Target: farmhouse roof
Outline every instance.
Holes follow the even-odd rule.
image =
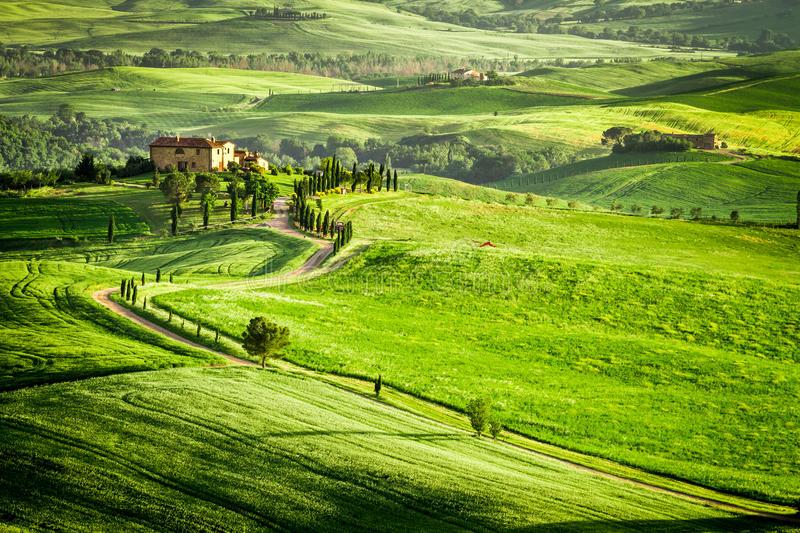
[[[149,146],[154,147],[172,147],[195,148],[217,148],[222,147],[226,144],[230,143],[230,141],[217,141],[216,139],[196,138],[192,137],[188,138],[177,136],[175,137],[161,137],[154,140]]]

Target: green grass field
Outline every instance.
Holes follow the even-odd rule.
[[[59,381],[69,381],[99,375],[192,365],[205,365],[221,362],[220,358],[176,343],[141,329],[127,320],[108,313],[91,301],[90,294],[93,290],[119,285],[122,274],[107,269],[90,267],[63,262],[39,261],[2,261],[0,268],[0,390]]]
[[[504,188],[509,184],[511,189],[529,191],[539,195],[578,200],[608,209],[613,202],[621,203],[627,212],[633,204],[642,207],[645,213],[654,205],[663,208],[667,214],[672,207],[682,208],[688,218],[691,208],[700,207],[705,217],[714,216],[726,219],[734,209],[743,221],[790,223],[796,220],[796,199],[800,184],[800,166],[797,162],[765,159],[733,164],[703,163],[668,163],[610,169],[571,175],[551,180],[542,179],[539,184],[532,180],[523,184],[509,180],[496,186]]]
[[[312,282],[275,289],[230,291],[196,290],[157,296],[156,301],[190,318],[211,320],[211,325],[237,337],[248,317],[269,305],[269,315],[297,333],[289,358],[298,363],[329,372],[368,377],[382,373],[386,382],[412,393],[462,408],[470,397],[485,394],[495,398],[509,427],[544,440],[729,491],[785,502],[794,501],[800,492],[794,473],[800,461],[795,448],[797,417],[785,408],[797,387],[797,324],[793,309],[800,297],[796,283],[797,240],[791,232],[714,226],[501,205],[450,199],[398,195],[397,200],[369,204],[350,198],[339,209],[360,205],[351,215],[360,238],[398,240],[374,245],[340,272]],[[477,249],[487,239],[499,248]]]
[[[755,527],[777,529],[779,525],[753,521],[667,495],[653,493],[569,468],[550,460],[437,424],[311,379],[249,369],[177,370],[104,378],[8,393],[0,407],[0,465],[6,474],[0,482],[0,500],[8,527],[102,529],[280,529],[388,531],[402,529],[447,531],[469,529],[487,530],[534,529],[544,531],[613,531],[621,528],[702,531]]]
[[[142,53],[155,47],[231,53],[254,52],[315,53],[324,50],[326,54],[369,52],[404,56],[439,55],[454,57],[507,57],[511,54],[527,57],[585,57],[656,56],[670,53],[665,47],[657,48],[616,41],[589,40],[567,35],[516,34],[507,32],[480,30],[436,22],[377,3],[348,0],[310,0],[296,6],[306,11],[322,11],[330,15],[324,21],[288,22],[246,19],[241,9],[261,6],[271,8],[272,4],[261,1],[246,6],[227,0],[210,0],[202,2],[167,2],[163,0],[133,0],[114,5],[102,0],[90,0],[81,4],[74,2],[48,2],[40,0],[15,0],[0,18],[0,34],[5,42],[113,51],[119,49]],[[352,31],[369,26],[370,32]]]
[[[0,198],[0,234],[3,241],[16,241],[20,239],[50,239],[106,237],[109,218],[113,213],[115,218],[116,234],[120,236],[136,235],[147,231],[147,226],[141,221],[133,210],[117,202],[109,201],[95,201],[78,197],[65,198],[28,198],[16,199]]]

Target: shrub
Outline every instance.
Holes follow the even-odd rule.
[[[491,407],[491,403],[489,399],[485,398],[477,398],[470,401],[467,405],[466,410],[467,416],[473,429],[475,430],[478,437],[480,437],[486,429],[489,422]]]
[[[546,201],[547,206],[551,207],[555,205],[556,203],[556,199],[554,198],[547,198]]]
[[[690,210],[690,215],[692,220],[699,220],[702,216],[702,208],[698,207],[695,207]]]
[[[663,213],[664,211],[664,209],[658,206],[654,205],[653,204],[650,211],[652,215],[659,215]]]
[[[679,208],[673,207],[670,211],[670,215],[669,215],[671,219],[678,219],[682,217],[684,212],[683,208]]]
[[[567,205],[571,209],[575,209],[577,205],[577,202],[573,200],[570,200]]]
[[[640,214],[642,210],[642,207],[636,204],[633,204],[630,208],[631,213],[636,214]]]
[[[493,439],[495,439],[502,433],[503,427],[500,421],[496,416],[492,416],[489,421],[489,432]]]

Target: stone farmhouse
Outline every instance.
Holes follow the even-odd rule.
[[[150,151],[150,158],[156,168],[160,170],[166,170],[174,166],[180,171],[198,172],[205,171],[225,171],[228,167],[229,163],[234,162],[245,168],[254,163],[266,169],[269,165],[258,154],[242,150],[236,150],[234,142],[228,141],[218,141],[213,137],[209,139],[192,137],[184,138],[179,135],[175,137],[161,137],[155,140],[149,145]]]
[[[472,69],[466,68],[460,68],[453,71],[450,74],[451,79],[470,80],[481,81],[485,81],[486,77],[484,73]]]
[[[695,149],[712,150],[717,149],[716,138],[716,134],[712,132],[703,134],[662,134],[662,137],[664,137],[685,140],[689,141]]]

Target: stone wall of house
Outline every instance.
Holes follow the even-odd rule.
[[[193,171],[208,171],[215,167],[212,166],[212,149],[208,148],[197,148],[155,147],[150,147],[150,157],[156,167],[160,170],[166,170],[172,166],[177,168],[181,168],[180,163],[186,163],[186,170]]]

